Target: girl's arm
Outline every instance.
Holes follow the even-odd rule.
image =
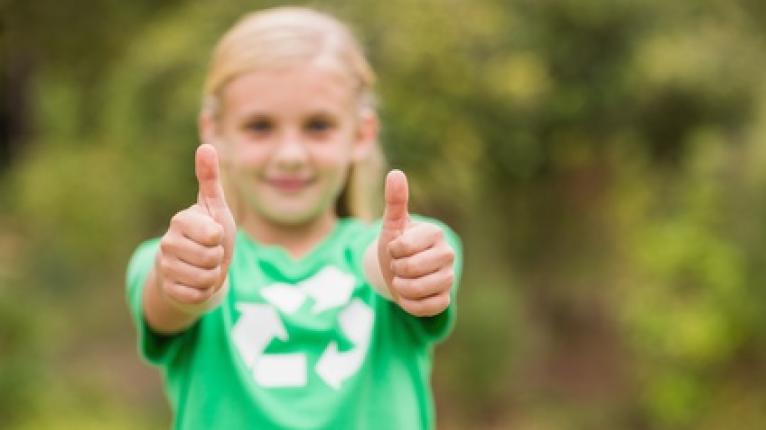
[[[364,270],[367,278],[378,292],[397,303],[407,312],[416,316],[432,316],[441,313],[449,306],[451,298],[450,291],[453,285],[455,252],[446,240],[443,230],[434,224],[410,221],[407,207],[408,199],[408,189],[406,177],[401,171],[394,170],[387,175],[385,190],[385,209],[381,232],[376,242],[369,246],[364,255]]]

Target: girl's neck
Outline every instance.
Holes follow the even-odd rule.
[[[266,245],[277,245],[285,248],[289,255],[296,259],[306,255],[333,230],[337,221],[337,217],[332,210],[303,224],[295,225],[288,225],[275,223],[255,215],[244,217],[239,226],[255,240]]]

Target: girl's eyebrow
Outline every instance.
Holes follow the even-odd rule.
[[[246,111],[241,115],[242,117],[247,119],[252,118],[269,118],[273,115],[271,115],[267,112],[256,110],[252,111]]]
[[[333,112],[324,110],[320,110],[316,111],[312,111],[305,115],[305,117],[310,118],[322,117],[323,118],[335,118],[339,116],[338,113]]]
[[[343,116],[343,110],[339,108],[336,109],[320,107],[320,108],[310,110],[303,116],[308,117],[324,117],[339,118]]]
[[[337,120],[342,117],[344,112],[340,109],[335,109],[328,107],[319,107],[314,109],[308,109],[302,112],[298,112],[295,117],[297,120],[301,120],[313,118],[319,118]],[[244,111],[237,117],[237,121],[244,122],[256,120],[264,120],[279,121],[282,117],[266,110],[254,109],[251,111]]]
[[[273,121],[275,120],[274,116],[266,112],[260,111],[254,111],[250,112],[245,112],[237,118],[237,122],[244,123],[255,121],[261,121],[265,120],[269,121]]]

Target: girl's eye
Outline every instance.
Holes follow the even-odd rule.
[[[274,124],[270,120],[266,119],[258,119],[251,122],[246,125],[247,130],[257,134],[265,134],[273,130]]]
[[[326,119],[320,118],[316,118],[310,120],[306,123],[305,128],[309,133],[319,134],[324,133],[330,130],[334,125],[331,121]]]

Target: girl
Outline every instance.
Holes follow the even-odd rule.
[[[453,299],[460,270],[460,245],[454,233],[441,223],[407,214],[408,189],[404,173],[392,170],[385,180],[384,218],[372,225],[362,219],[369,215],[369,176],[375,174],[377,119],[372,103],[373,73],[348,29],[332,17],[304,8],[279,8],[247,16],[221,38],[211,62],[199,124],[202,145],[197,149],[195,168],[199,189],[196,203],[174,215],[164,236],[141,244],[130,261],[127,278],[128,302],[138,330],[141,356],[162,369],[177,429],[309,429],[418,429],[435,427],[429,383],[432,346],[449,332],[455,316]]]

